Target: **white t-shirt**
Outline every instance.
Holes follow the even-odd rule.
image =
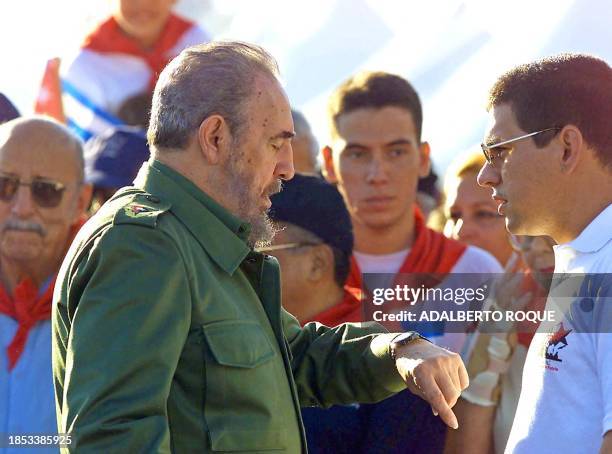
[[[481,274],[485,275],[502,273],[503,269],[497,260],[489,253],[479,248],[472,246],[467,246],[465,251],[451,270],[450,274],[459,274],[464,273]],[[378,273],[387,274],[390,276],[397,274],[405,260],[410,250],[406,249],[395,253],[380,255],[373,255],[361,253],[357,251],[353,252],[354,257],[362,273]],[[445,332],[440,335],[434,335],[425,333],[431,341],[452,351],[466,355],[469,350],[465,349],[467,336],[465,333],[451,332]],[[391,285],[393,282],[386,282],[385,285]]]
[[[450,273],[502,273],[503,269],[497,260],[489,253],[479,248],[472,246],[468,246],[463,254],[452,269]],[[375,255],[367,254],[356,251],[353,252],[354,257],[362,273],[379,273],[396,274],[401,267],[411,249],[406,249],[401,251],[389,254],[379,255]]]
[[[610,276],[598,275],[603,284],[593,298],[582,298],[578,301],[571,298],[554,298],[556,289],[551,288],[551,295],[547,301],[547,310],[555,309],[561,300],[572,300],[571,313],[565,310],[561,327],[558,322],[542,323],[531,344],[523,372],[523,387],[510,437],[505,453],[527,454],[544,452],[557,453],[598,453],[606,431],[612,430],[612,336],[611,331],[612,309],[612,295],[610,291]],[[569,243],[555,247],[555,273],[612,273],[612,204],[595,218],[578,237]]]

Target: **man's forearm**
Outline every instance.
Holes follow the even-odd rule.
[[[388,334],[383,327],[374,323],[364,324],[345,324],[332,328],[313,323],[301,328],[286,318],[284,327],[293,357],[293,372],[302,406],[326,406],[359,402],[377,402],[405,388],[405,384],[398,373],[389,353],[389,342],[396,334]]]

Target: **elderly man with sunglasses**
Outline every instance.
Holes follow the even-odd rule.
[[[81,142],[61,125],[43,118],[22,118],[0,125],[0,426],[3,438],[0,442],[0,450],[23,452],[22,446],[30,441],[20,436],[34,434],[43,435],[57,432],[51,368],[51,304],[55,277],[69,243],[80,224],[91,193],[90,187],[83,184],[83,154]],[[39,438],[31,441],[39,445],[49,442]]]
[[[499,78],[490,92],[489,103],[491,123],[483,149],[487,160],[478,177],[480,184],[492,188],[499,212],[506,217],[506,226],[511,233],[530,236],[549,235],[555,242],[555,273],[590,273],[583,278],[586,285],[577,298],[565,293],[562,298],[550,298],[559,291],[554,280],[546,309],[553,309],[563,302],[571,304],[559,313],[562,319],[550,324],[542,323],[531,343],[524,368],[521,395],[506,451],[510,453],[556,452],[577,453],[612,452],[612,309],[610,277],[612,270],[612,138],[610,122],[612,118],[612,68],[605,62],[592,56],[567,54],[548,58],[514,68]]]

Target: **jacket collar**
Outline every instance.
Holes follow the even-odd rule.
[[[251,250],[246,241],[250,232],[250,225],[237,218],[201,190],[184,176],[158,161],[152,160],[143,166],[134,182],[136,186],[161,199],[171,204],[170,211],[182,222],[211,257],[221,268],[229,274],[233,274]]]

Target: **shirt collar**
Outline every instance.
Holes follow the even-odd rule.
[[[584,253],[597,252],[607,244],[612,238],[612,204],[610,204],[592,220],[582,232],[573,240],[567,243],[555,246],[555,250],[567,249],[567,248]]]
[[[245,243],[250,233],[250,225],[237,218],[200,189],[191,181],[176,171],[156,160],[153,160],[143,165],[134,183],[138,187],[153,195],[158,196],[171,204],[170,210],[180,219],[216,263],[229,274],[233,274],[252,249]]]

